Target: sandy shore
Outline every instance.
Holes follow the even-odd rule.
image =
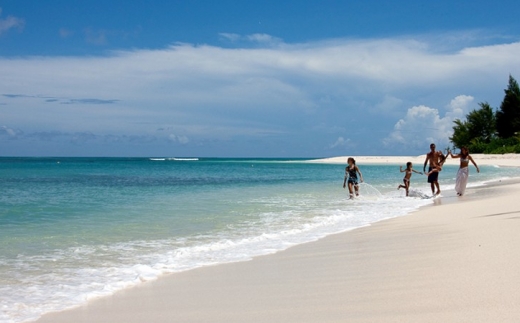
[[[424,155],[414,156],[348,156],[334,157],[314,160],[310,162],[321,163],[332,163],[347,164],[348,157],[354,157],[357,164],[389,164],[404,165],[409,161],[411,161],[416,169],[422,169],[426,156],[425,153]],[[478,165],[493,165],[509,167],[520,167],[520,154],[489,155],[487,154],[470,154]],[[448,158],[445,164],[450,165],[459,165],[459,159]]]
[[[207,267],[167,276],[106,298],[91,301],[88,305],[71,310],[47,315],[40,319],[39,323],[83,322],[332,322],[518,322],[520,317],[520,260],[518,256],[520,244],[520,183],[468,189],[471,193],[461,199],[448,195],[437,200],[436,206],[424,208],[410,215],[377,223],[369,227],[331,236],[315,242],[297,246],[273,255],[258,257],[251,261]]]

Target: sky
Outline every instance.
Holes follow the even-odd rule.
[[[0,0],[0,156],[211,157],[315,157],[375,155],[417,155],[426,153],[432,141],[440,148],[448,147],[454,119],[462,119],[483,101],[498,109],[503,98],[509,75],[520,78],[520,36],[520,1],[455,1],[451,0],[419,1],[247,0],[124,1],[78,0]]]

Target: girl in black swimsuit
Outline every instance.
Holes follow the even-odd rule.
[[[357,166],[356,166],[354,158],[350,157],[349,157],[347,161],[348,161],[348,165],[345,169],[345,175],[344,179],[343,188],[346,188],[347,181],[348,179],[348,186],[351,200],[352,199],[354,198],[354,189],[355,191],[356,196],[359,196],[359,187],[358,182],[357,173],[359,173],[361,183],[363,180],[362,174]]]

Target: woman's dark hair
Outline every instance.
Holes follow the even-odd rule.
[[[461,147],[461,150],[460,155],[464,158],[466,158],[469,154],[469,150],[466,146],[462,146],[464,147]],[[463,151],[467,152],[464,155]]]
[[[355,166],[356,163],[354,158],[350,157],[349,157],[347,161],[352,161],[352,162]]]
[[[412,162],[407,162],[406,165],[407,168],[411,167],[409,166],[412,165]]]

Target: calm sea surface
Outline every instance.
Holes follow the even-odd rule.
[[[396,165],[370,166],[359,165],[368,185],[361,185],[362,197],[348,201],[348,192],[342,188],[345,165],[314,164],[301,160],[252,159],[94,158],[0,158],[0,322],[22,322],[36,319],[44,313],[82,304],[92,298],[107,295],[142,282],[155,279],[162,274],[182,271],[213,264],[248,260],[252,257],[276,252],[297,244],[315,240],[330,234],[361,227],[380,220],[404,215],[432,201],[421,197],[430,193],[424,176],[414,174],[411,180],[415,198],[404,198],[404,191],[395,190],[403,176]],[[519,169],[490,167],[481,167],[481,175],[471,170],[470,184],[475,185],[494,179],[520,176]],[[440,178],[443,190],[453,188],[457,167],[445,166]]]

